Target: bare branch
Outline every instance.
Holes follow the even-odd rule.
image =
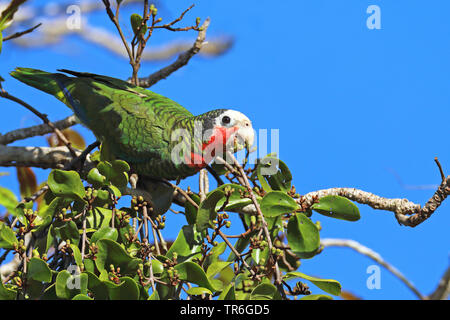
[[[427,202],[423,208],[418,204],[416,204],[406,199],[392,199],[384,198],[368,192],[353,188],[336,188],[326,189],[308,193],[304,197],[306,201],[305,204],[312,204],[314,197],[319,198],[330,195],[338,195],[349,199],[358,203],[368,205],[374,209],[394,212],[399,223],[406,226],[415,227],[430,217],[450,193],[450,175],[441,184],[431,199]]]
[[[0,135],[0,144],[6,145],[11,143],[15,141],[21,140],[36,136],[41,136],[53,132],[53,128],[52,128],[46,124],[43,124],[34,126],[31,127],[23,128],[11,131],[3,135]],[[77,120],[75,116],[71,114],[71,116],[53,123],[54,127],[60,130],[63,130],[77,124]]]
[[[17,32],[6,37],[2,40],[5,41],[11,40],[13,39],[18,38],[26,34],[30,33],[42,25],[42,23],[40,23],[35,26],[29,29],[19,32]]]
[[[384,267],[407,286],[420,300],[426,299],[418,290],[400,271],[390,264],[383,259],[380,254],[354,240],[340,239],[322,239],[320,244],[326,247],[345,247],[353,249],[359,253],[368,257]]]
[[[450,268],[449,266],[440,281],[436,289],[431,294],[427,296],[428,299],[433,300],[446,300],[447,298],[450,294]]]
[[[49,120],[46,114],[43,114],[33,107],[24,101],[16,97],[9,94],[9,93],[2,89],[0,84],[0,97],[10,100],[17,103],[21,105],[33,113],[41,119],[46,125],[50,127],[57,136],[60,141],[66,146],[73,157],[77,156],[75,150],[71,145],[71,144],[62,133],[59,129],[55,127],[53,123]]]
[[[6,146],[0,145],[0,166],[6,167],[15,166],[13,167],[21,166],[34,167],[46,169],[51,168],[57,168],[62,169],[64,166],[69,164],[73,158],[66,147],[26,147]],[[89,160],[85,162],[86,167],[93,166]],[[82,153],[79,151],[75,151],[77,156]]]
[[[193,56],[199,52],[202,47],[204,40],[205,42],[207,27],[208,29],[211,19],[207,18],[199,30],[198,36],[194,44],[190,49],[183,53],[179,55],[176,61],[170,65],[154,73],[148,77],[144,78],[139,78],[139,86],[146,88],[150,87],[155,84],[159,81],[166,78],[174,72],[186,65]]]

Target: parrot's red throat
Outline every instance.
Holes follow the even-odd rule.
[[[236,133],[240,127],[235,126],[228,128],[221,126],[215,126],[211,135],[209,139],[205,142],[203,142],[201,148],[202,154],[195,153],[194,151],[191,151],[190,154],[186,154],[185,158],[185,162],[188,166],[192,168],[196,168],[200,170],[206,167],[211,160],[217,155],[222,155],[226,153],[227,143],[231,137],[232,138],[236,139]]]

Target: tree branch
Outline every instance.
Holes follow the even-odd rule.
[[[0,134],[0,144],[6,145],[19,140],[23,140],[31,137],[38,136],[42,136],[46,134],[54,132],[53,128],[52,128],[46,124],[42,124],[34,126],[31,127],[23,128],[11,131],[3,135]],[[77,120],[75,116],[71,114],[71,116],[53,123],[54,127],[60,130],[63,130],[76,124],[77,124]]]
[[[11,95],[2,88],[0,83],[0,97],[10,100],[17,103],[21,105],[33,113],[41,119],[46,125],[50,127],[57,136],[59,140],[68,148],[71,155],[75,157],[76,153],[75,149],[71,145],[71,144],[62,133],[59,129],[57,129],[54,125],[48,118],[46,114],[43,114],[33,107],[24,101],[16,97]]]
[[[390,264],[383,259],[380,254],[354,240],[340,239],[322,239],[320,244],[326,247],[345,247],[353,249],[359,253],[368,257],[384,267],[407,286],[419,299],[424,300],[425,298],[418,290],[400,271]]]
[[[26,30],[19,32],[17,32],[8,36],[3,39],[3,41],[6,41],[21,37],[22,36],[26,34],[30,33],[42,25],[42,23],[40,23],[35,26]]]
[[[0,145],[0,166],[7,167],[15,166],[16,167],[21,166],[43,168],[43,169],[54,168],[61,168],[70,163],[73,158],[71,154],[66,147],[26,147],[6,146]],[[81,154],[81,151],[75,151],[77,156]],[[90,164],[89,160],[86,164]]]
[[[207,28],[208,28],[211,20],[207,18],[200,28],[197,38],[192,47],[184,53],[180,54],[176,61],[170,65],[156,72],[145,78],[139,78],[139,86],[146,88],[151,87],[159,81],[166,78],[174,72],[187,64],[192,57],[200,51],[205,40]]]
[[[449,266],[440,281],[437,287],[434,292],[427,296],[427,299],[434,300],[446,300],[447,298],[450,294],[450,268]]]

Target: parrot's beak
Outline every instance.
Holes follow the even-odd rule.
[[[250,147],[253,145],[255,136],[254,130],[250,122],[246,120],[239,123],[239,129],[236,131],[234,140],[234,144],[236,149],[240,150],[246,147]]]

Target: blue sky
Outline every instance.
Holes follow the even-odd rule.
[[[450,116],[450,22],[448,18],[450,3],[444,0],[427,1],[421,0],[397,1],[365,0],[237,1],[167,1],[159,12],[163,18],[172,19],[193,3],[197,4],[185,21],[194,21],[196,16],[212,18],[208,36],[232,35],[235,39],[234,47],[225,55],[214,59],[196,57],[186,67],[152,87],[153,91],[168,96],[196,114],[215,108],[232,108],[242,111],[251,119],[256,129],[280,129],[280,157],[291,169],[297,190],[302,193],[333,187],[356,187],[385,197],[405,198],[423,205],[435,191],[431,189],[407,188],[440,183],[440,176],[433,159],[438,156],[445,170],[450,170],[449,128],[447,122]],[[361,221],[351,223],[314,215],[312,219],[322,221],[322,237],[354,239],[378,252],[411,280],[424,295],[434,289],[449,263],[449,202],[443,204],[429,220],[414,229],[399,226],[391,212],[377,211],[360,204]],[[131,75],[128,61],[72,35],[63,42],[54,46],[32,50],[26,50],[5,42],[0,60],[0,75],[5,78],[4,87],[12,94],[19,96],[55,120],[71,114],[67,108],[52,97],[21,84],[6,74],[18,66],[34,67],[51,71],[61,68],[98,73],[125,79]],[[344,288],[366,299],[411,299],[416,298],[401,282],[382,268],[381,289],[372,291],[366,287],[367,269],[374,262],[348,249],[329,248],[313,259],[303,261],[301,270],[308,274],[339,280]],[[0,101],[4,115],[0,120],[1,134],[19,127],[38,124],[39,120],[16,104]],[[381,10],[381,30],[369,30],[366,25],[368,5],[378,5]],[[195,39],[195,33],[171,33],[161,30],[152,38],[150,46],[178,38]],[[101,12],[88,17],[90,23],[114,31],[105,14]],[[8,177],[0,177],[0,184],[19,192],[13,169],[1,169],[13,173]],[[182,218],[170,215],[172,228],[165,231],[169,239],[183,224]],[[143,63],[140,75],[146,75],[163,67],[166,63]],[[44,138],[33,138],[16,145],[45,145]],[[93,141],[92,135],[86,130],[77,126],[89,142]],[[38,169],[40,182],[44,180],[47,173]],[[47,1],[33,1],[40,5]]]

